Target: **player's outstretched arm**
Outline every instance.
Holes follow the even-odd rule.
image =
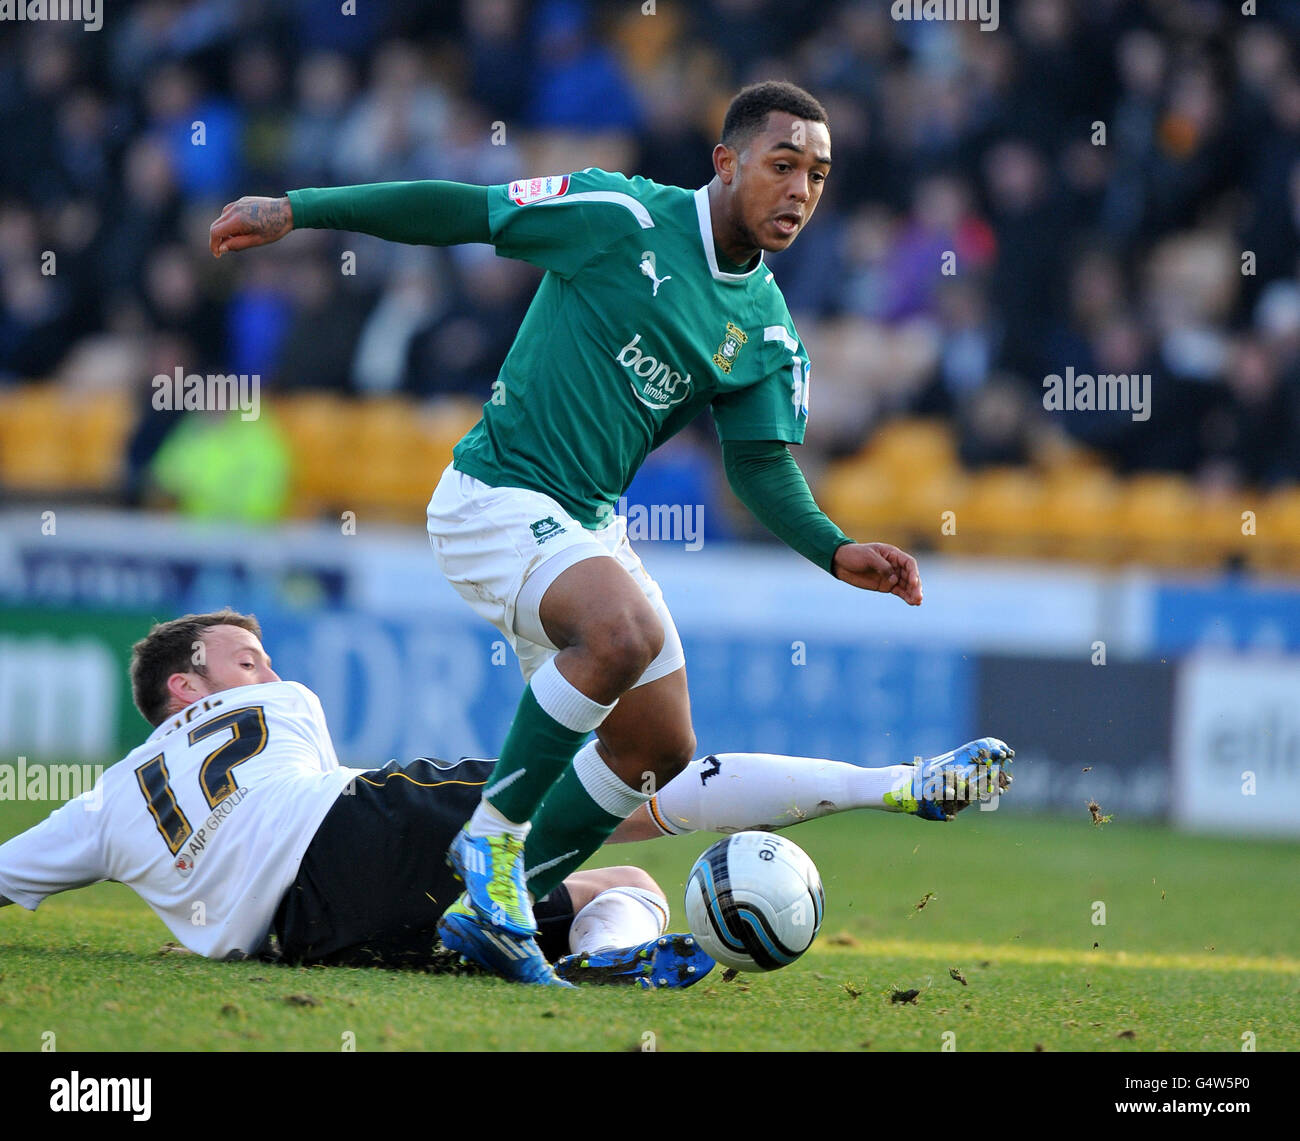
[[[227,253],[276,242],[294,229],[294,220],[292,207],[288,198],[251,197],[247,196],[225,206],[222,213],[210,228],[210,248],[213,255],[218,258]]]
[[[731,488],[748,509],[784,543],[842,581],[862,589],[894,594],[913,606],[922,602],[921,582],[915,558],[884,542],[854,543],[818,508],[801,470],[784,443],[777,441],[723,441],[724,468]]]
[[[215,256],[273,242],[295,229],[328,229],[369,234],[393,242],[441,246],[466,243],[487,243],[493,240],[488,218],[488,188],[445,181],[429,180],[290,190],[283,198],[246,197],[227,205],[210,229],[210,249]]]

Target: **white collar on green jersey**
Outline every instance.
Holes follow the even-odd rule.
[[[712,277],[716,280],[727,282],[744,282],[763,267],[763,254],[760,249],[759,259],[753,268],[740,274],[724,272],[718,266],[712,229],[708,190],[707,185],[698,189],[694,194],[702,244]]]

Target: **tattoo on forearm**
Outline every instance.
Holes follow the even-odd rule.
[[[252,202],[243,207],[243,213],[253,232],[263,237],[273,237],[282,233],[287,228],[289,217],[289,205],[287,199],[277,199],[267,202]]]

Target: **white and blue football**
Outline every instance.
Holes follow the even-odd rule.
[[[820,875],[813,861],[796,845],[778,834],[746,830],[722,839],[706,850],[694,864],[686,885],[685,906],[688,927],[703,949],[721,965],[743,971],[772,971],[791,964],[809,948],[819,931],[824,915],[824,895]]]

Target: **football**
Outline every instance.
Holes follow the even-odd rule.
[[[772,971],[791,964],[809,948],[818,933],[824,914],[824,894],[818,869],[806,853],[791,841],[769,832],[747,831],[734,834],[710,846],[693,865],[686,885],[685,908],[688,926],[704,950],[723,966],[743,971]]]

